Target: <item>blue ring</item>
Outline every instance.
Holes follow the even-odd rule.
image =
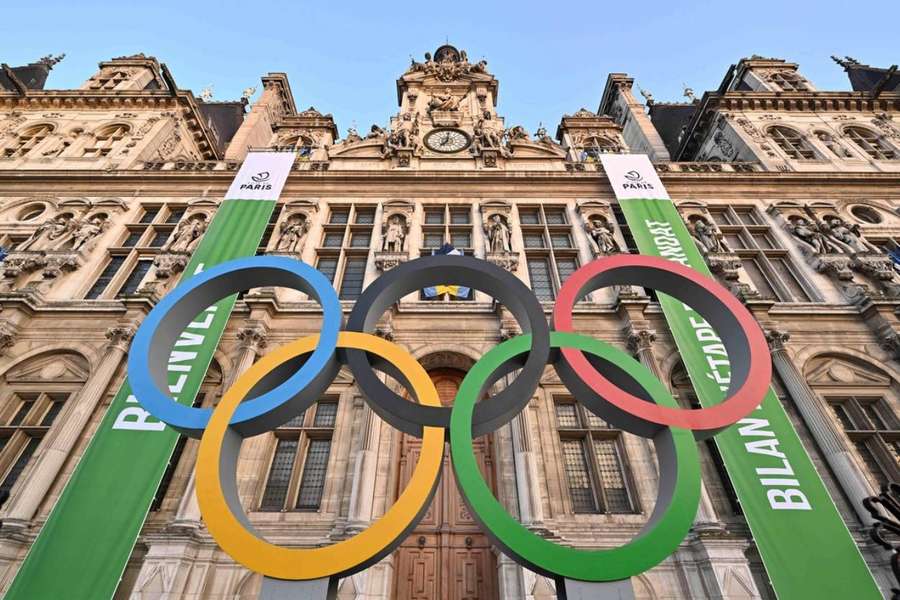
[[[128,359],[128,379],[133,394],[144,408],[157,418],[190,437],[200,437],[211,415],[210,408],[195,408],[178,403],[160,389],[168,389],[167,363],[175,342],[185,327],[207,308],[223,298],[252,287],[288,287],[307,293],[321,303],[323,314],[319,343],[305,363],[288,377],[267,388],[260,394],[241,403],[230,423],[249,435],[267,430],[294,414],[288,408],[312,401],[308,388],[325,388],[336,371],[336,350],[338,334],[342,324],[342,307],[331,282],[321,273],[309,265],[286,257],[268,256],[255,256],[231,261],[215,266],[184,281],[162,299],[145,318],[134,336]]]

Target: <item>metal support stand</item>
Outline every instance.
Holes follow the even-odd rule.
[[[557,580],[557,599],[562,600],[634,600],[634,594],[631,579],[597,583],[571,580],[562,578]]]
[[[336,599],[338,580],[333,578],[324,578],[316,580],[297,581],[293,580],[286,580],[264,577],[259,596],[259,600],[332,600]]]

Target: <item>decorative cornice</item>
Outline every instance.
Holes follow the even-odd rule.
[[[790,339],[790,334],[786,331],[775,329],[769,329],[765,331],[765,336],[771,351],[771,352],[784,351],[785,349],[785,345]]]

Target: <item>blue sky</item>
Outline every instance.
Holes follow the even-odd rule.
[[[900,62],[900,44],[896,44],[900,2],[881,0],[863,3],[855,15],[844,1],[824,0],[817,3],[761,0],[749,3],[659,1],[574,3],[521,1],[512,3],[429,0],[421,2],[209,2],[205,1],[101,2],[90,0],[7,3],[0,18],[0,61],[13,65],[28,63],[49,52],[68,54],[50,75],[49,88],[77,87],[94,72],[99,61],[115,56],[145,52],[168,64],[180,87],[197,92],[213,84],[215,100],[233,99],[267,72],[286,71],[300,109],[313,105],[333,114],[341,132],[354,123],[362,130],[374,122],[384,123],[396,109],[395,80],[408,66],[410,54],[418,59],[447,40],[468,52],[470,60],[487,59],[489,70],[500,80],[499,109],[509,125],[522,124],[532,131],[542,122],[553,132],[562,114],[583,106],[596,111],[608,72],[627,72],[659,101],[681,99],[683,82],[698,93],[717,87],[729,65],[750,54],[783,57],[796,62],[819,89],[849,90],[844,71],[830,60],[829,54],[850,55],[866,63],[884,67]]]

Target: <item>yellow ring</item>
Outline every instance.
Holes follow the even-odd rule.
[[[332,545],[314,548],[284,548],[264,540],[249,529],[245,515],[235,516],[227,502],[222,483],[222,448],[227,436],[239,435],[228,427],[233,413],[255,384],[279,364],[315,350],[319,335],[303,338],[275,350],[250,367],[227,391],[213,412],[200,442],[197,465],[197,493],[200,509],[209,531],[221,548],[239,563],[251,570],[274,578],[292,580],[308,580],[354,573],[383,558],[409,533],[427,509],[441,474],[444,448],[444,427],[424,427],[420,457],[406,488],[391,508],[367,529],[351,538]],[[337,347],[368,351],[385,359],[403,372],[420,404],[440,407],[436,388],[421,364],[399,346],[373,335],[355,332],[339,332]]]

